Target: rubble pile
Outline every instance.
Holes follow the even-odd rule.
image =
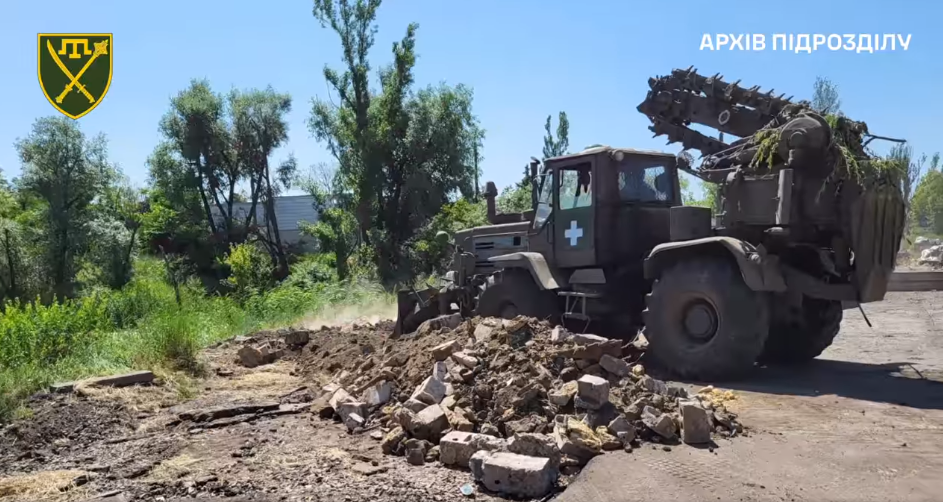
[[[345,335],[328,328],[310,334],[310,341],[300,352],[300,364],[313,374],[326,371],[332,377],[312,404],[312,411],[324,418],[339,419],[351,433],[368,433],[380,442],[383,454],[403,456],[410,465],[434,462],[470,469],[475,479],[494,492],[527,497],[543,496],[557,483],[559,475],[573,475],[593,457],[614,450],[632,451],[644,442],[665,444],[711,444],[712,436],[731,437],[744,431],[735,414],[727,411],[723,403],[733,397],[709,387],[695,394],[647,375],[643,366],[636,363],[644,349],[644,342],[627,343],[589,334],[574,334],[534,319],[519,317],[512,320],[477,318],[462,321],[457,315],[429,320],[415,333],[393,340],[377,334],[379,329],[352,328]]]

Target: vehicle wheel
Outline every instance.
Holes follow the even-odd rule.
[[[751,369],[764,347],[769,325],[768,301],[765,294],[753,291],[745,283],[737,266],[729,260],[718,258],[694,258],[678,263],[667,269],[653,285],[644,314],[646,325],[644,332],[649,343],[648,351],[655,364],[682,377],[703,380],[734,378]]]
[[[841,302],[803,297],[801,308],[781,306],[782,302],[774,302],[769,335],[759,361],[766,363],[796,364],[810,361],[820,355],[833,341],[839,331],[843,313]]]
[[[541,290],[527,271],[515,270],[506,270],[501,273],[500,280],[489,286],[479,295],[478,306],[478,312],[480,316],[512,319],[518,315],[528,316],[556,323],[559,317],[559,307],[557,303],[557,298],[553,291]]]

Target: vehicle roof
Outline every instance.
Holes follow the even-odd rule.
[[[558,156],[546,160],[558,160],[582,156],[595,154],[608,151],[613,152],[622,152],[627,155],[643,155],[670,158],[675,158],[674,154],[659,151],[612,147],[607,145],[603,145],[585,149],[579,152]]]

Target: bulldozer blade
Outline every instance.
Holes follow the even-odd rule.
[[[430,288],[423,290],[402,290],[397,293],[397,317],[393,334],[394,338],[414,331],[425,321],[434,318],[439,314],[438,303],[435,297],[439,291],[435,288]]]

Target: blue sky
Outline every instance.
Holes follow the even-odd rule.
[[[943,103],[938,92],[943,74],[943,36],[939,27],[943,3],[926,0],[871,1],[867,0],[795,0],[789,3],[732,1],[712,5],[704,2],[513,0],[386,0],[378,15],[379,30],[372,55],[375,67],[388,62],[392,42],[401,38],[408,22],[419,22],[417,84],[463,83],[475,89],[474,109],[487,133],[484,148],[483,178],[503,187],[517,180],[528,157],[540,155],[545,117],[563,110],[569,115],[571,151],[596,143],[647,149],[678,150],[650,136],[647,119],[634,109],[647,92],[647,78],[694,65],[704,73],[723,73],[727,79],[808,98],[816,75],[826,76],[839,85],[845,114],[868,123],[872,133],[909,139],[916,153],[943,150],[938,132]],[[332,160],[322,146],[310,137],[306,124],[312,96],[328,96],[321,70],[326,63],[339,67],[340,50],[336,36],[313,19],[310,0],[266,2],[204,0],[144,2],[121,0],[28,2],[9,0],[0,9],[0,43],[5,53],[0,89],[0,167],[7,178],[15,177],[21,169],[12,143],[27,134],[34,119],[57,113],[41,93],[36,74],[36,33],[41,32],[113,32],[115,74],[106,99],[79,123],[88,135],[103,131],[110,140],[111,157],[139,187],[147,182],[145,159],[159,140],[158,123],[173,94],[187,86],[191,78],[208,78],[217,91],[270,85],[293,96],[289,143],[276,154],[276,161],[293,152],[302,167]],[[912,33],[909,50],[873,54],[822,50],[812,54],[770,51],[772,33]],[[699,51],[702,33],[766,33],[767,51]]]

